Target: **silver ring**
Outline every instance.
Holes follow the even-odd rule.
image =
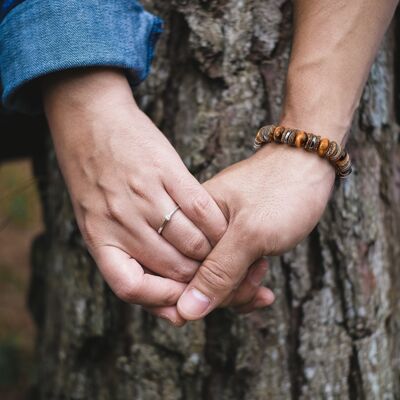
[[[176,206],[173,211],[172,210],[169,214],[165,215],[164,219],[161,225],[157,231],[159,235],[161,235],[164,229],[168,223],[172,218],[173,216],[180,208],[179,206]]]

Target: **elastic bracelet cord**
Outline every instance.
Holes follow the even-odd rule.
[[[337,143],[326,138],[322,138],[319,136],[296,129],[273,125],[269,125],[261,128],[256,135],[253,148],[256,151],[264,145],[272,142],[275,143],[286,144],[294,147],[301,148],[307,151],[317,153],[320,157],[328,160],[334,167],[338,177],[343,178],[347,177],[352,171],[352,164],[349,154]]]

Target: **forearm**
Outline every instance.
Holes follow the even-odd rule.
[[[398,0],[386,0],[382,1],[370,0],[334,1],[330,0],[295,0],[295,28],[291,58],[288,71],[284,107],[281,121],[284,125],[297,127],[318,133],[340,142],[345,140],[345,135],[349,128],[354,112],[358,105],[363,88],[380,43],[394,13]]]
[[[68,111],[81,112],[96,112],[105,111],[101,108],[107,106],[109,110],[115,107],[114,101],[123,102],[133,102],[132,90],[130,88],[124,70],[110,67],[98,67],[94,68],[80,68],[62,71],[47,76],[42,79],[42,89],[44,109],[47,114],[57,112],[62,108],[62,112]]]
[[[52,130],[52,134],[55,140],[62,136],[69,140],[75,140],[74,136],[81,137],[79,132],[83,121],[88,124],[96,123],[96,119],[105,118],[112,110],[112,115],[119,110],[129,107],[129,111],[136,106],[131,90],[123,70],[111,68],[100,67],[87,69],[83,68],[59,72],[48,76],[42,79],[42,94],[44,110]]]
[[[71,187],[72,181],[76,180],[79,173],[79,166],[85,159],[105,150],[110,149],[111,143],[116,134],[112,135],[111,129],[116,129],[119,121],[134,121],[134,115],[139,112],[123,70],[108,68],[96,68],[94,69],[80,69],[61,72],[54,74],[43,79],[43,102],[45,114],[48,121],[60,165],[63,171],[67,184]]]

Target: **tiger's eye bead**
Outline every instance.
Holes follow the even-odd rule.
[[[259,144],[269,143],[270,142],[269,135],[270,132],[272,127],[274,126],[269,125],[261,128],[257,133],[256,138],[256,142]]]
[[[318,153],[320,157],[324,157],[328,149],[330,143],[328,139],[324,138],[320,141],[320,143],[318,149]]]
[[[294,143],[295,143],[295,146],[299,148],[303,147],[307,140],[307,134],[303,131],[298,131],[296,135]]]
[[[263,128],[261,128],[257,133],[255,140],[256,143],[258,144],[262,144],[264,142],[263,135]]]
[[[277,127],[274,131],[274,141],[276,142],[280,142],[283,132],[284,134],[285,129],[282,127],[281,126]]]

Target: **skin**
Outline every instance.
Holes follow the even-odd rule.
[[[281,253],[291,248],[308,235],[320,218],[328,201],[334,180],[334,171],[328,163],[314,155],[285,146],[269,145],[250,158],[228,168],[202,186],[190,175],[171,146],[161,133],[137,107],[122,71],[102,69],[60,73],[44,80],[44,104],[60,165],[66,181],[79,225],[90,251],[105,279],[120,298],[131,303],[141,304],[154,314],[181,326],[187,320],[201,319],[218,306],[234,306],[240,312],[248,312],[271,303],[274,295],[267,289],[258,287],[267,268],[261,256]],[[296,0],[295,5],[295,31],[281,124],[322,134],[343,144],[380,41],[392,17],[398,1],[355,0],[351,1],[311,0]],[[156,232],[165,214],[171,211],[177,203],[181,208],[160,238]]]
[[[237,286],[246,274],[248,266],[263,255],[281,254],[293,247],[308,235],[319,220],[328,202],[334,180],[334,170],[326,161],[314,155],[287,146],[271,144],[264,147],[256,155],[226,169],[204,185],[229,220],[226,232],[200,267],[178,302],[178,311],[185,320],[194,320],[202,318],[218,306],[229,300],[232,288]],[[282,125],[320,134],[344,144],[354,112],[358,105],[361,93],[380,42],[397,6],[397,1],[356,0],[350,1],[315,0],[296,0],[295,5],[295,29],[293,46],[287,79],[285,102],[281,121]],[[240,307],[244,311],[249,311],[251,304]]]
[[[188,171],[174,149],[164,136],[137,106],[123,71],[101,68],[97,69],[69,71],[46,78],[43,84],[44,106],[59,163],[67,185],[78,224],[88,249],[105,279],[118,297],[127,302],[141,305],[154,314],[166,319],[178,326],[183,325],[185,321],[177,312],[176,305],[178,299],[204,259],[226,231],[227,223],[226,218],[210,195]],[[268,289],[259,287],[267,268],[265,260],[256,260],[238,289],[232,287],[231,305],[242,305],[252,302],[252,309],[270,304],[273,300],[273,295]],[[178,204],[181,208],[163,230],[162,236],[157,233],[165,215],[174,209]]]

